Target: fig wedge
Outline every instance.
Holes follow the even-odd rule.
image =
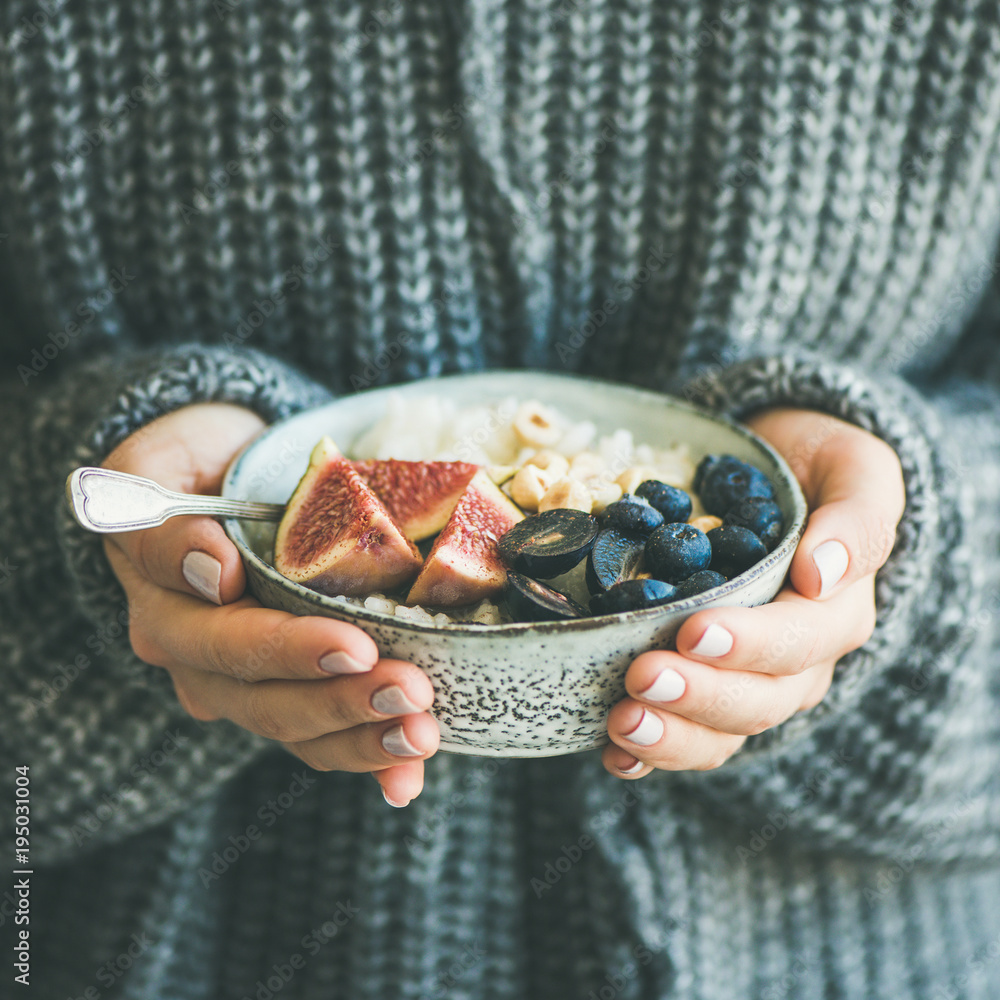
[[[478,470],[479,466],[465,462],[382,460],[371,459],[351,462],[353,468],[383,503],[403,533],[410,541],[419,542],[436,534],[444,528],[469,483]]]
[[[471,480],[447,524],[438,536],[407,598],[407,604],[431,605],[444,607],[465,605],[499,594],[506,582],[507,569],[498,551],[499,538],[524,516],[518,507],[509,500],[492,481],[485,470],[480,470]]]
[[[357,596],[393,589],[413,578],[421,567],[421,557],[415,546],[407,539],[382,502],[366,484],[330,438],[325,437],[313,448],[307,470],[290,499],[278,529],[275,544],[275,567],[286,578],[320,592],[333,595]]]

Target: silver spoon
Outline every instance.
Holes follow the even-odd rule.
[[[146,478],[97,467],[77,468],[66,480],[66,498],[77,521],[85,528],[98,533],[124,532],[157,526],[177,515],[205,515],[255,520],[281,520],[285,505],[173,492]]]

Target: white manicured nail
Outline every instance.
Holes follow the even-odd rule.
[[[409,804],[406,802],[397,802],[390,798],[383,787],[382,793],[386,803],[394,808],[403,808]]]
[[[399,715],[410,714],[422,711],[419,707],[410,701],[400,687],[394,685],[376,691],[371,697],[371,705],[378,712],[389,715]]]
[[[319,665],[321,669],[330,674],[351,674],[371,671],[372,668],[362,664],[349,655],[341,651],[335,651],[324,654],[319,660]]]
[[[697,643],[692,649],[692,653],[700,656],[719,657],[728,654],[733,646],[734,640],[730,632],[721,626],[714,623],[709,625]]]
[[[382,744],[385,750],[394,755],[408,757],[421,756],[422,752],[413,746],[406,737],[402,726],[396,726],[383,733]]]
[[[685,680],[678,672],[670,668],[664,668],[648,688],[639,693],[639,697],[647,701],[667,703],[675,701],[682,696],[686,688]]]
[[[632,775],[641,771],[646,765],[641,761],[637,760],[633,765],[627,768],[620,768],[618,769],[621,774]]]
[[[657,716],[645,709],[639,723],[630,733],[624,734],[627,739],[640,746],[649,746],[654,744],[662,738],[664,733],[664,724]]]
[[[182,562],[182,573],[186,581],[200,594],[207,599],[218,605],[222,604],[220,588],[222,566],[219,560],[204,552],[195,549],[186,554]]]
[[[821,585],[819,596],[823,597],[843,578],[849,563],[849,554],[845,546],[837,540],[830,540],[823,543],[814,550],[812,556],[814,562],[820,575]]]

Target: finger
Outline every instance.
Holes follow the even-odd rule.
[[[902,515],[905,497],[899,460],[890,447],[880,440],[856,428],[848,427],[830,437],[816,453],[808,479],[808,498],[812,512],[791,565],[790,579],[800,594],[813,599],[827,599],[838,590],[878,570],[886,561],[894,544],[896,527]]]
[[[718,767],[737,751],[746,737],[721,732],[697,722],[653,708],[645,706],[627,697],[609,712],[608,729],[610,739],[618,746],[645,764],[664,770],[706,770]]]
[[[650,766],[639,760],[633,755],[614,744],[609,744],[602,750],[602,762],[604,766],[612,775],[630,780],[644,776],[652,770]]]
[[[194,598],[158,587],[141,578],[128,565],[121,567],[130,606],[130,639],[136,655],[147,663],[169,669],[184,665],[246,681],[277,679],[315,680],[343,674],[357,674],[371,670],[379,659],[378,649],[370,635],[348,623],[318,616],[297,616],[278,610],[263,608],[249,596],[219,608]]]
[[[314,740],[328,734],[426,712],[433,704],[434,690],[427,676],[412,664],[393,660],[383,660],[368,673],[309,683],[301,681],[263,681],[256,683],[241,683],[222,675],[182,668],[171,671],[180,697],[195,708],[201,718],[227,718],[244,728],[270,739],[290,743]]]
[[[234,602],[244,593],[246,584],[244,567],[240,555],[220,524],[211,518],[198,516],[182,516],[171,519],[159,527],[110,535],[105,543],[108,547],[112,545],[122,552],[145,579],[161,587],[202,598],[216,605]]]
[[[839,591],[832,598],[821,602],[807,599],[788,586],[771,603],[753,608],[711,608],[693,615],[681,626],[676,638],[676,651],[688,659],[730,669],[743,669],[778,675],[798,673],[818,662],[837,659],[867,642],[875,628],[874,578],[869,576]]]
[[[422,758],[403,764],[398,764],[372,773],[380,787],[386,803],[395,808],[402,808],[419,795],[423,788],[424,772],[424,764]]]
[[[425,759],[436,752],[440,739],[437,723],[429,714],[422,713],[386,722],[361,726],[325,735],[313,740],[283,744],[313,769],[321,771],[336,770],[356,772],[369,772]],[[402,798],[413,779],[411,775],[406,778],[406,787],[395,792]]]
[[[626,686],[629,694],[639,703],[654,709],[660,709],[723,733],[745,736],[755,735],[782,723],[805,707],[812,707],[819,702],[828,690],[834,667],[832,659],[793,676],[776,676],[750,671],[725,671],[688,660],[672,652],[656,651],[638,657],[626,675]]]
[[[256,414],[241,407],[218,404],[188,406],[156,420],[125,440],[105,460],[103,466],[147,478],[178,492],[216,494],[232,456],[265,426]],[[154,529],[110,535],[107,541],[121,549],[146,578],[165,587],[203,597],[217,604],[237,599],[245,589],[245,575],[240,557],[219,523],[207,517],[180,517]]]

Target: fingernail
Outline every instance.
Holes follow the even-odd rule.
[[[394,808],[403,808],[408,805],[408,802],[399,802],[395,801],[389,797],[384,788],[381,790],[386,803]]]
[[[637,760],[634,764],[627,768],[621,767],[618,768],[619,772],[626,775],[632,775],[637,773],[643,769],[645,765],[642,761]]]
[[[407,738],[401,725],[388,729],[383,735],[382,744],[385,750],[394,755],[408,757],[421,756],[422,752],[413,746]]]
[[[378,690],[372,695],[371,704],[376,711],[388,715],[399,715],[410,714],[423,711],[420,707],[411,702],[399,686],[390,686]]]
[[[631,742],[641,746],[649,746],[659,741],[664,733],[664,724],[657,716],[647,710],[643,710],[642,716],[638,724],[631,732],[624,734]]]
[[[186,554],[182,562],[182,573],[186,581],[205,598],[218,605],[222,605],[220,586],[222,566],[219,560],[204,552],[197,550],[193,550]]]
[[[843,578],[849,563],[849,554],[845,546],[837,540],[830,540],[818,546],[811,554],[820,576],[821,585],[819,597],[823,597]]]
[[[713,623],[709,625],[695,646],[691,650],[695,655],[711,657],[719,657],[729,653],[733,646],[734,640],[730,632],[721,626]]]
[[[361,663],[343,651],[335,651],[324,654],[318,661],[321,669],[331,674],[349,674],[369,672],[372,668]]]
[[[686,688],[685,680],[679,673],[671,668],[664,668],[651,685],[641,692],[639,696],[645,700],[656,702],[674,702],[682,696]]]

